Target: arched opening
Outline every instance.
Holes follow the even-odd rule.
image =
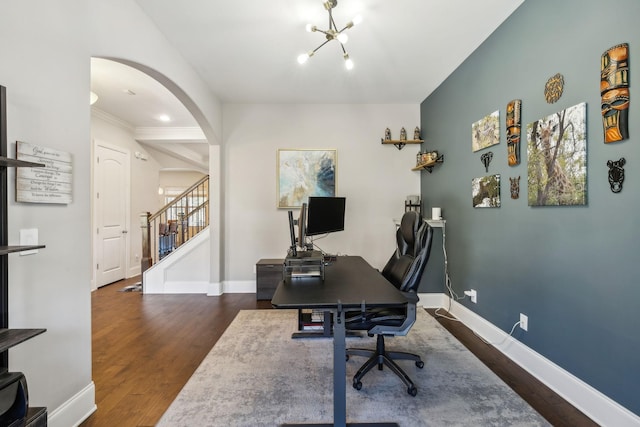
[[[202,177],[209,174],[209,156],[211,139],[216,136],[193,101],[174,83],[160,73],[140,64],[109,58],[92,58],[91,73],[91,90],[97,97],[91,109],[92,169],[92,247],[94,263],[92,289],[140,274],[142,242],[139,214],[143,212],[153,212],[165,205],[170,198]]]

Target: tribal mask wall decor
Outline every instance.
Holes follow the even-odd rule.
[[[601,97],[601,110],[603,119],[604,135],[605,143],[620,141],[628,138],[628,110],[630,101],[629,92],[629,52],[627,43],[623,43],[615,46],[604,52],[601,58],[601,81],[600,85]]]
[[[625,158],[621,158],[615,162],[611,160],[607,161],[607,165],[609,168],[608,179],[612,193],[618,193],[622,191],[622,186],[624,181],[625,175],[624,166],[626,162]]]
[[[507,104],[506,113],[506,126],[507,138],[508,160],[509,166],[515,166],[520,164],[520,146],[521,124],[521,100],[513,100]]]
[[[515,178],[509,177],[510,183],[510,190],[511,198],[514,199],[518,199],[519,197],[520,185],[520,176],[519,176]]]

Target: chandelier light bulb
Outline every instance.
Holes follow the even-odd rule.
[[[302,53],[304,54],[300,54],[297,58],[297,60],[299,64],[303,64],[307,62],[307,61],[310,57],[310,54],[306,53]]]
[[[312,24],[307,24],[305,28],[307,32],[312,32],[316,31],[316,26],[310,25]]]
[[[352,21],[353,25],[353,26],[357,25],[361,23],[363,19],[361,15],[358,15],[354,17]]]
[[[351,70],[354,68],[354,64],[352,60],[350,59],[348,54],[346,52],[344,55],[345,62],[345,66],[347,70]]]
[[[339,33],[337,36],[337,40],[341,43],[343,44],[347,43],[347,42],[349,38],[347,34],[343,33]]]

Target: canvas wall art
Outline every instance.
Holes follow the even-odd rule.
[[[528,183],[528,206],[586,205],[586,181],[587,177],[586,152],[587,143],[586,124],[586,103],[581,103],[536,121],[527,125]]]
[[[472,151],[475,152],[488,147],[499,143],[499,110],[487,116],[472,124]]]
[[[334,197],[336,193],[336,182],[337,149],[279,149],[277,156],[277,208],[298,208],[307,201],[309,196]]]
[[[472,199],[474,208],[495,208],[500,207],[501,203],[500,194],[500,174],[495,175],[473,178],[472,181]]]

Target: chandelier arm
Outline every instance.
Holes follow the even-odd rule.
[[[312,51],[313,54],[325,45],[330,41],[332,40],[326,40]]]
[[[331,9],[328,10],[329,20],[329,30],[334,29],[335,25],[333,18]]]
[[[330,29],[336,31],[337,33],[337,27],[334,20],[330,9],[329,12],[329,25]]]
[[[339,43],[344,55],[348,54],[347,53],[345,49],[343,44],[341,43]]]
[[[351,28],[352,26],[353,28],[353,24],[350,25],[348,24],[340,30],[339,29],[338,34],[341,33],[347,29]]]
[[[324,30],[318,29],[316,29],[316,32],[320,32],[326,35],[326,36],[330,36],[333,37],[329,32]]]

